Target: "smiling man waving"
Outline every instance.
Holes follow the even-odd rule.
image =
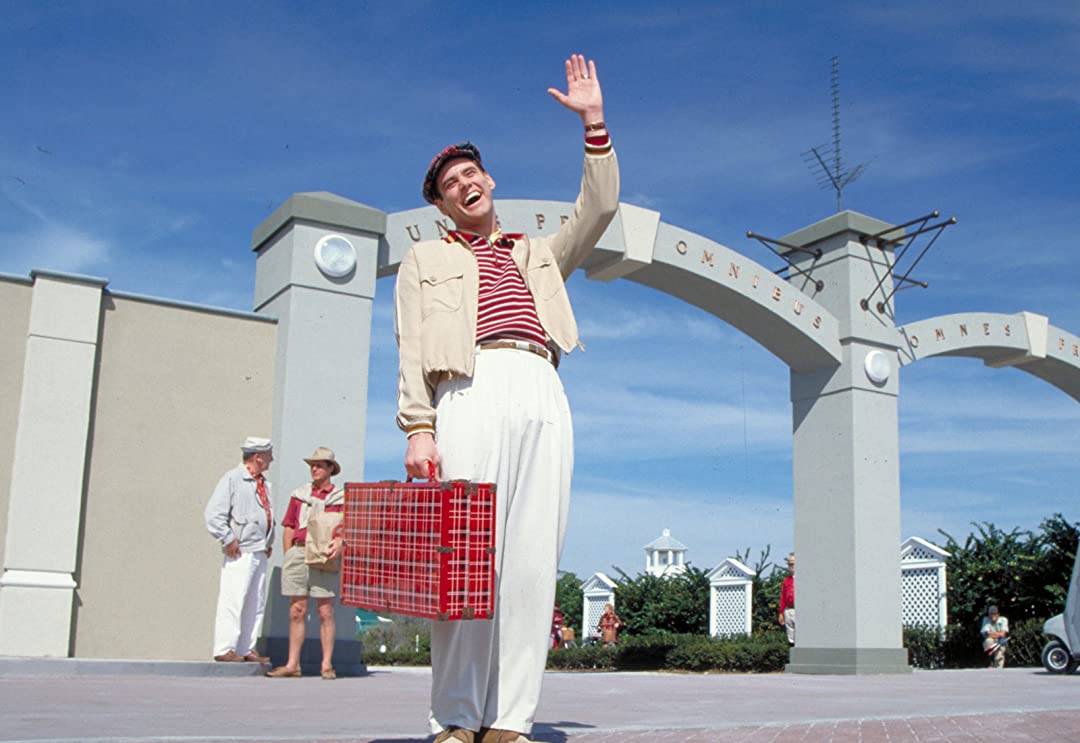
[[[501,232],[492,199],[495,183],[472,142],[448,146],[433,159],[424,178],[423,197],[454,221],[455,229],[443,240],[416,243],[402,261],[397,280],[395,329],[400,352],[398,424],[409,436],[405,464],[410,476],[427,477],[429,463],[441,478],[493,482],[497,485],[496,606],[492,621],[435,622],[432,629],[433,680],[430,721],[437,742],[526,743],[540,695],[559,557],[566,526],[573,461],[573,436],[569,407],[556,370],[561,354],[580,344],[564,282],[594,247],[618,209],[619,169],[603,118],[602,94],[594,63],[574,54],[565,64],[568,91],[547,90],[559,103],[580,116],[585,128],[584,176],[572,216],[549,238]]]

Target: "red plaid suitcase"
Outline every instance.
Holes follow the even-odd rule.
[[[458,481],[345,483],[344,531],[345,541],[341,572],[341,599],[344,604],[376,611],[404,614],[441,620],[490,619],[494,606],[495,578],[495,485]]]

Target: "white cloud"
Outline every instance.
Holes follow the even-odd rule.
[[[33,269],[46,269],[74,273],[100,274],[105,272],[114,251],[109,241],[80,230],[56,223],[48,223],[20,232],[0,234],[0,259],[6,272],[26,274]]]

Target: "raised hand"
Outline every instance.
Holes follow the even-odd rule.
[[[565,107],[579,114],[586,125],[603,121],[603,105],[601,88],[596,70],[595,62],[591,60],[587,61],[583,55],[575,54],[565,61],[567,90],[565,94],[554,88],[549,88],[547,92]]]

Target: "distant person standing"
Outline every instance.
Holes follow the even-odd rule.
[[[607,647],[613,646],[617,644],[619,631],[625,626],[621,619],[615,614],[612,603],[605,604],[604,611],[599,621],[598,626],[602,644]]]
[[[1007,618],[1001,615],[996,604],[988,607],[987,616],[982,619],[981,634],[984,637],[982,647],[990,658],[989,668],[1003,668],[1009,633],[1009,627]]]
[[[332,661],[336,632],[334,601],[339,585],[339,570],[327,570],[308,565],[306,559],[309,525],[313,516],[320,513],[341,513],[344,509],[344,490],[331,482],[331,478],[342,471],[333,451],[325,447],[319,447],[304,461],[310,468],[311,480],[292,492],[282,524],[285,553],[281,571],[281,594],[289,598],[289,649],[286,663],[266,673],[270,678],[297,678],[301,676],[300,657],[305,635],[305,623],[309,597],[315,599],[319,616],[322,657],[320,674],[324,680],[337,679]],[[342,540],[339,527],[323,552],[329,561],[336,561],[342,551]],[[313,543],[317,550],[321,545]]]
[[[789,644],[793,646],[795,642],[795,557],[793,553],[786,558],[788,574],[782,582],[779,612],[779,625],[785,627]]]
[[[273,460],[272,444],[269,439],[248,437],[241,446],[243,463],[223,474],[204,511],[206,526],[211,535],[222,545],[223,557],[216,613],[213,656],[216,662],[268,662],[268,658],[255,652],[255,644],[265,609],[268,561],[272,551],[274,524],[270,495],[270,485],[263,476]]]
[[[550,634],[549,649],[558,648],[562,646],[562,632],[564,625],[565,617],[557,601],[554,606],[551,630]]]

